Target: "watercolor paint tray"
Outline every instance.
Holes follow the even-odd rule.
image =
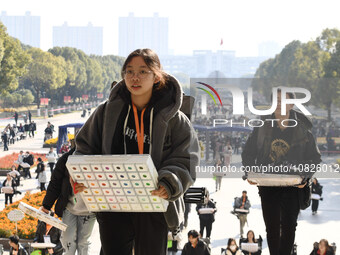
[[[90,212],[116,211],[117,212],[165,212],[169,202],[156,196],[151,196],[151,191],[157,188],[158,179],[158,174],[150,155],[135,155],[70,155],[66,165],[73,180],[79,183],[82,183],[88,188],[80,194]]]

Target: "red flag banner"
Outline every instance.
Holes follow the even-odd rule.
[[[64,96],[64,103],[68,103],[71,102],[71,96]]]
[[[103,93],[98,93],[97,96],[98,99],[103,99]]]
[[[40,98],[40,105],[44,106],[45,104],[47,106],[49,103],[49,98]]]

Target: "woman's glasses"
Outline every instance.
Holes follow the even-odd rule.
[[[137,72],[135,72],[132,70],[126,70],[124,73],[124,77],[128,79],[132,79],[135,75],[140,79],[144,79],[150,74],[154,72],[151,71],[141,70]]]

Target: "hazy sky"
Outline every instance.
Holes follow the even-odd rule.
[[[41,46],[45,51],[52,46],[52,26],[60,26],[66,21],[69,26],[86,26],[90,21],[95,26],[104,26],[104,54],[118,54],[118,17],[127,16],[129,12],[134,12],[135,16],[152,16],[154,12],[158,12],[160,16],[169,18],[169,47],[176,54],[191,54],[192,50],[199,49],[215,50],[220,49],[236,51],[237,56],[258,56],[258,43],[265,41],[275,41],[283,46],[295,39],[305,42],[318,36],[324,28],[340,28],[340,1],[334,0],[236,0],[232,1],[226,0],[212,0],[208,1],[194,0],[173,0],[169,1],[155,0],[129,0],[125,1],[81,0],[0,0],[0,11],[7,11],[7,15],[24,15],[26,11],[30,11],[32,15],[41,16]],[[223,38],[224,44],[220,46],[220,39]]]

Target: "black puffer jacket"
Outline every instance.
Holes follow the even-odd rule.
[[[62,217],[64,211],[69,200],[69,197],[72,196],[72,188],[69,179],[69,174],[66,165],[67,160],[69,155],[72,155],[75,150],[74,148],[68,152],[63,154],[58,160],[55,168],[51,177],[50,183],[49,183],[45,197],[43,201],[43,205],[46,209],[50,210],[56,201],[55,209],[55,213],[60,217]]]
[[[199,218],[201,220],[205,221],[209,221],[214,222],[215,220],[216,205],[215,204],[213,201],[209,200],[208,203],[209,204],[198,204],[196,208],[197,212],[199,213],[199,209],[204,208],[211,208],[215,209],[215,212],[212,214],[199,214]]]
[[[322,190],[323,186],[319,184],[319,183],[318,181],[315,185],[313,181],[312,186],[312,192],[313,194],[317,194],[321,196],[322,194]]]

